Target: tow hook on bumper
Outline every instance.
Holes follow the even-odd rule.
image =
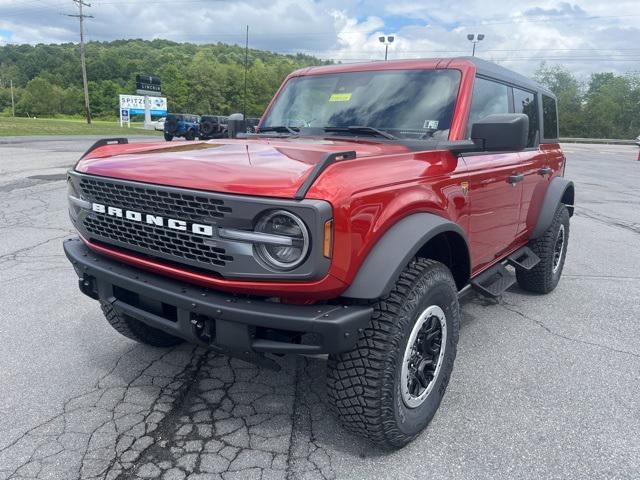
[[[79,277],[80,290],[91,298],[110,303],[119,314],[128,316],[180,338],[235,356],[239,356],[253,362],[260,362],[256,355],[267,353],[323,354],[344,352],[353,348],[362,330],[367,326],[373,310],[368,306],[339,305],[292,305],[233,295],[206,289],[133,267],[94,253],[79,238],[65,241],[64,250]]]

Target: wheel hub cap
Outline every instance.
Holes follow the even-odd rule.
[[[441,368],[444,355],[447,337],[446,320],[445,314],[440,307],[433,305],[423,311],[414,325],[407,343],[403,359],[401,375],[401,388],[403,401],[408,408],[415,408],[421,405],[432,390]]]

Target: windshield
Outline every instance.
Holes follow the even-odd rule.
[[[313,127],[317,128],[346,127],[371,127],[389,133],[398,138],[448,138],[460,80],[460,72],[455,70],[391,70],[358,72],[296,77],[290,79],[276,99],[261,128],[285,127],[296,128]]]

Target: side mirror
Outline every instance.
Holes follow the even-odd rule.
[[[528,141],[529,119],[526,114],[493,114],[483,118],[472,125],[471,134],[472,141],[483,151],[491,152],[510,151],[520,151],[526,148]]]

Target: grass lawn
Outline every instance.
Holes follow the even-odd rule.
[[[53,119],[38,119],[20,118],[0,117],[0,137],[5,136],[24,136],[47,135],[98,135],[113,136],[146,135],[161,136],[162,132],[151,130],[144,130],[141,125],[139,126],[132,124],[131,128],[121,128],[116,121],[98,121],[94,120],[91,125],[88,125],[85,120]]]

